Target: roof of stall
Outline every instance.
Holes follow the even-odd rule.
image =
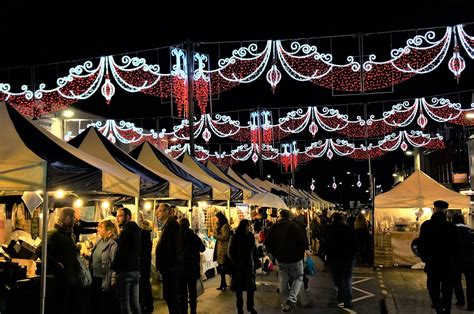
[[[0,124],[2,128],[0,136],[0,190],[7,191],[32,191],[44,189],[52,190],[59,189],[81,193],[108,193],[135,196],[139,196],[139,176],[125,171],[77,149],[62,141],[47,131],[34,125],[10,106],[0,101]]]

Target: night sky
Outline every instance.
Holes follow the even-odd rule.
[[[57,5],[15,0],[0,3],[0,35],[3,43],[0,52],[0,82],[19,86],[33,82],[30,73],[31,66],[62,62],[95,58],[104,55],[118,54],[169,46],[189,40],[193,42],[306,38],[314,37],[428,28],[474,22],[472,1],[381,1],[319,2],[288,1],[278,6],[276,1],[195,2],[191,4],[137,1],[127,3],[96,1],[61,2]],[[332,91],[313,84],[294,82],[285,72],[274,95],[263,75],[256,82],[241,85],[220,95],[219,99],[213,101],[213,112],[221,112],[264,107],[269,108],[302,107],[312,105],[335,105],[355,103],[385,102],[391,106],[394,100],[461,92],[474,89],[474,62],[464,53],[466,68],[458,84],[446,66],[452,52],[450,48],[445,61],[432,74],[420,75],[397,86],[391,92],[351,96],[334,96]],[[348,199],[366,199],[368,194],[367,161],[355,161],[349,158],[335,157],[330,161],[326,158],[320,158],[300,167],[296,175],[296,186],[308,189],[312,176],[316,181],[316,192],[337,203]],[[157,98],[140,94],[128,94],[118,88],[108,108],[99,92],[89,99],[76,103],[74,107],[110,118],[131,119],[159,116],[171,115],[169,104],[164,104]],[[393,182],[391,175],[395,165],[409,165],[413,161],[398,151],[373,161],[373,170],[377,183],[388,189]],[[264,162],[264,175],[271,174],[276,181],[287,183],[291,175],[283,173],[277,164]],[[235,165],[237,171],[258,175],[258,169],[251,161]],[[350,54],[349,47],[335,41],[333,55],[341,58]],[[60,67],[51,67],[44,80],[66,75],[68,73],[56,73]],[[388,53],[386,46],[378,47],[375,38],[370,48]],[[328,187],[334,179],[343,186],[335,191]],[[362,189],[350,187],[357,182],[357,174],[361,175]],[[307,133],[294,139],[311,141],[311,136]],[[420,30],[405,38],[427,32]],[[471,24],[469,34],[474,34],[474,28]],[[381,54],[378,61],[388,59]],[[35,81],[41,81],[42,77],[35,77]],[[460,97],[466,98],[465,92]]]

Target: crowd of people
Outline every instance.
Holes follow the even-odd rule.
[[[264,255],[272,265],[277,265],[282,312],[291,312],[297,308],[298,295],[302,288],[309,290],[307,260],[312,258],[310,252],[312,248],[331,273],[336,293],[336,299],[327,305],[336,307],[342,304],[346,308],[352,308],[352,273],[355,263],[370,264],[372,247],[371,227],[363,212],[353,215],[337,212],[329,216],[327,209],[311,220],[299,209],[294,216],[286,209],[267,216],[265,211],[256,211],[251,220],[242,219],[234,231],[223,212],[216,212],[217,228],[211,233],[216,240],[215,254],[221,283],[217,289],[224,293],[229,287],[235,294],[237,313],[244,313],[244,302],[248,312],[255,314],[254,298],[256,291],[256,271],[263,266],[268,271],[268,263],[262,264]],[[98,239],[91,250],[88,269],[92,280],[90,286],[84,287],[78,283],[77,272],[79,267],[77,235],[94,227],[79,220],[73,208],[60,208],[57,222],[48,235],[48,273],[54,275],[54,280],[48,285],[47,306],[55,313],[81,313],[89,304],[89,311],[99,313],[144,313],[153,311],[153,301],[150,284],[152,251],[151,222],[139,217],[139,225],[133,221],[130,209],[121,207],[117,211],[115,217],[105,219],[96,224]],[[428,291],[437,313],[449,313],[454,290],[458,305],[467,304],[468,311],[474,309],[474,275],[473,234],[471,229],[464,224],[462,215],[455,214],[449,223],[446,217],[447,202],[437,200],[434,204],[434,215],[421,226],[418,248],[419,255],[426,265]],[[161,274],[164,297],[170,314],[197,313],[197,284],[201,278],[200,263],[200,253],[206,250],[201,238],[191,229],[188,218],[177,219],[170,204],[162,203],[155,208],[155,216],[161,224],[161,233],[154,252],[156,270]],[[467,292],[465,297],[461,282],[462,273],[466,278]]]

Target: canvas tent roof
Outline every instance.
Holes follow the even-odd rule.
[[[429,208],[433,206],[433,202],[440,199],[448,202],[450,208],[469,208],[470,204],[470,200],[469,196],[464,196],[441,185],[426,174],[419,170],[417,170],[398,185],[394,187],[390,190],[375,197],[375,208]]]
[[[163,173],[171,176],[173,175],[189,182],[192,184],[192,200],[208,200],[212,198],[212,189],[209,184],[201,180],[194,174],[192,170],[178,161],[171,158],[147,142],[144,142],[129,153],[133,157],[142,162],[159,173]]]
[[[138,196],[139,190],[139,179],[137,175],[126,172],[103,161],[79,150],[62,141],[47,131],[35,126],[10,106],[0,101],[0,123],[2,130],[0,137],[0,190],[7,191],[32,191],[44,189],[52,190],[61,189],[68,191],[83,192],[103,192],[133,196]]]
[[[266,191],[257,185],[252,182],[253,181],[248,181],[230,167],[227,170],[227,174],[235,180],[240,183],[255,191],[255,192],[259,192],[261,193]]]
[[[210,161],[208,161],[207,164],[207,168],[215,174],[230,183],[234,186],[239,188],[242,192],[242,198],[244,202],[250,198],[256,191],[240,183],[224,172],[220,169],[214,164]]]
[[[152,170],[140,163],[121,149],[112,143],[94,127],[90,127],[68,142],[68,143],[77,148],[100,159],[125,170],[140,176],[140,197],[170,198],[170,187],[173,183],[171,178],[165,178],[159,175]]]
[[[204,182],[212,187],[212,200],[223,200],[238,199],[238,195],[235,193],[239,193],[239,189],[232,186],[220,179],[205,167],[197,161],[187,154],[183,154],[182,164],[192,171],[190,172],[200,180]]]

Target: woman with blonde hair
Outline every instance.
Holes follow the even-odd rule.
[[[111,269],[111,265],[114,259],[117,246],[118,227],[111,219],[105,219],[98,223],[97,232],[99,238],[92,250],[90,268],[92,276],[92,304],[96,305],[95,310],[96,313],[107,313],[111,312],[110,306],[118,303],[114,301],[115,290],[115,274]]]

